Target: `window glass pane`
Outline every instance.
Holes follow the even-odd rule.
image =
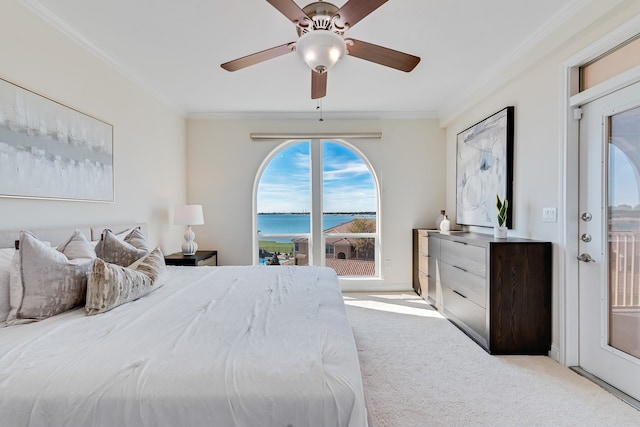
[[[375,276],[375,242],[377,207],[377,193],[373,175],[364,161],[357,153],[347,147],[335,142],[323,141],[323,229],[325,236],[325,265],[335,269],[339,276]],[[358,232],[358,237],[350,236]]]
[[[308,140],[290,146],[280,151],[269,163],[263,172],[258,186],[257,199],[257,213],[301,213],[308,214],[310,210],[310,144]],[[309,232],[308,224],[302,232]]]
[[[377,197],[375,184],[371,172],[359,155],[347,147],[337,143],[323,140],[323,208],[324,218],[327,222],[324,229],[337,225],[336,221],[332,221],[326,216],[332,214],[355,214],[364,215],[375,218],[377,207]]]
[[[259,237],[259,258],[260,264],[270,264],[291,265],[296,264],[305,265],[309,263],[306,259],[296,259],[295,254],[301,249],[295,241],[310,233],[310,213],[311,195],[310,172],[310,141],[304,141],[287,147],[276,154],[266,167],[263,172],[258,185],[257,196],[257,226]]]
[[[325,265],[334,269],[339,276],[375,276],[375,258],[374,254],[375,242],[375,238],[363,238],[361,239],[340,239],[333,242],[327,242],[327,245],[332,245],[335,249],[335,256],[329,257],[328,254],[325,260]]]
[[[580,67],[580,91],[584,91],[635,67],[640,65],[640,35],[636,37],[591,62]]]
[[[608,183],[608,204],[609,208],[608,227],[609,297],[609,344],[614,347],[635,357],[640,357],[640,195],[640,107],[612,116],[610,120]]]

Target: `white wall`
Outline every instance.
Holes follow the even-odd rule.
[[[172,206],[186,201],[186,121],[181,115],[156,100],[105,63],[15,1],[3,1],[0,16],[0,77],[113,125],[114,129],[114,154],[115,204],[0,198],[0,225],[1,229],[132,222],[147,222],[151,242],[160,245],[165,252],[179,250],[182,230],[169,224]]]
[[[628,20],[640,13],[640,1],[595,2],[570,20],[566,25],[543,40],[536,49],[486,85],[472,98],[473,102],[457,106],[457,112],[444,117],[442,122],[446,127],[446,181],[447,209],[453,214],[455,210],[456,137],[458,133],[497,111],[509,105],[515,105],[514,191],[513,202],[514,212],[514,229],[509,231],[510,235],[554,242],[553,292],[552,296],[553,330],[552,338],[554,349],[558,349],[560,332],[560,293],[565,289],[559,274],[559,264],[564,256],[562,244],[564,231],[560,226],[561,222],[551,223],[541,222],[542,207],[557,207],[559,218],[578,214],[562,211],[564,161],[563,136],[565,129],[563,119],[563,90],[562,65],[564,61]]]
[[[382,259],[391,266],[382,265],[384,280],[378,282],[362,281],[342,284],[343,289],[374,289],[379,290],[410,289],[412,277],[412,228],[431,226],[445,202],[444,185],[445,167],[444,132],[435,120],[326,120],[322,122],[311,120],[188,120],[188,196],[190,203],[204,204],[205,226],[194,227],[200,248],[217,249],[221,265],[244,265],[252,263],[252,195],[255,178],[261,163],[280,143],[276,141],[251,141],[248,135],[252,132],[298,133],[305,132],[383,132],[382,141],[356,140],[349,141],[362,152],[372,164],[381,184],[381,236],[383,247]]]

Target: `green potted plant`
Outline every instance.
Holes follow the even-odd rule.
[[[508,211],[508,201],[506,198],[501,200],[498,194],[496,194],[497,221],[498,226],[494,228],[494,238],[507,238],[507,230],[506,223]]]

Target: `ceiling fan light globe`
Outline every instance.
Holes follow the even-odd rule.
[[[313,70],[319,72],[325,72],[332,68],[346,53],[346,46],[343,37],[329,30],[314,30],[302,35],[298,40],[296,44],[296,50],[303,61]]]

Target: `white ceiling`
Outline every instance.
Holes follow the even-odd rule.
[[[221,63],[298,39],[295,26],[265,0],[22,0],[25,4],[56,26],[90,49],[164,102],[184,114],[207,113],[229,116],[315,114],[317,102],[310,98],[311,72],[294,52],[235,72],[224,71]],[[585,0],[390,0],[346,32],[347,36],[419,56],[422,60],[410,74],[346,55],[329,73],[327,95],[321,102],[324,112],[372,115],[434,117],[440,116],[493,75],[526,53],[527,49],[558,26],[582,4]],[[301,8],[311,2],[306,0],[295,0]],[[346,0],[335,0],[334,4],[340,8]]]

